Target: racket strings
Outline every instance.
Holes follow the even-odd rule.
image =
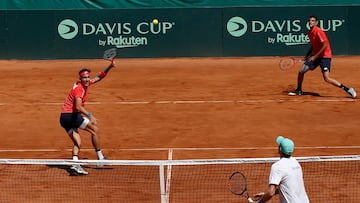
[[[104,54],[103,58],[105,59],[109,59],[116,56],[116,48],[112,48],[107,50],[104,52]]]
[[[295,63],[295,60],[293,59],[282,59],[279,64],[281,69],[283,70],[287,70],[291,68]]]
[[[246,181],[243,176],[239,174],[236,174],[230,178],[229,183],[229,187],[232,192],[236,194],[241,194],[245,192],[246,190]]]

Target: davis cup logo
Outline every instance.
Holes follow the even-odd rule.
[[[61,21],[58,26],[58,34],[64,39],[73,39],[78,33],[78,26],[75,21],[74,21],[70,19],[66,19],[62,21]]]
[[[247,29],[247,24],[245,20],[241,17],[236,16],[236,17],[231,18],[227,23],[227,30],[229,33],[231,35],[235,37],[240,37],[244,35],[246,33]]]

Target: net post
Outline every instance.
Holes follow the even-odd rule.
[[[159,166],[159,175],[160,179],[159,177],[160,183],[160,193],[161,203],[167,203],[166,200],[165,185],[164,170],[164,166],[165,165],[161,164]]]

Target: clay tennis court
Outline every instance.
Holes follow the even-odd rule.
[[[97,118],[101,132],[101,141],[104,154],[111,160],[169,160],[169,148],[172,153],[171,159],[205,159],[278,157],[274,139],[279,135],[288,136],[296,142],[295,156],[352,155],[360,154],[359,118],[360,106],[358,99],[352,99],[342,90],[324,82],[319,69],[306,74],[303,89],[306,95],[291,97],[286,94],[296,87],[297,69],[281,72],[278,67],[279,57],[252,57],[248,58],[193,58],[147,59],[117,59],[117,65],[103,81],[91,87],[86,108]],[[84,67],[91,68],[93,77],[109,63],[100,60],[47,60],[25,61],[16,60],[0,61],[1,79],[0,122],[2,126],[0,153],[1,158],[70,159],[72,143],[59,124],[59,113],[67,93],[77,79],[77,72]],[[360,57],[342,57],[338,56],[333,58],[331,76],[348,86],[354,87],[360,93],[360,70],[358,64]],[[92,148],[89,134],[82,133],[82,148],[80,159],[95,159],[96,155]],[[67,181],[82,182],[76,177],[69,177],[64,170],[57,176],[64,176]],[[88,177],[101,177],[101,171],[90,169]],[[2,177],[1,184],[10,184],[11,179]],[[69,202],[72,197],[67,195],[61,196],[62,201]],[[16,202],[16,196],[8,201]],[[41,183],[52,187],[46,181]],[[42,170],[53,170],[53,167]]]

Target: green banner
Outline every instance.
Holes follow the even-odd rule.
[[[0,11],[0,59],[62,59],[99,58],[104,50],[115,47],[119,49],[119,57],[128,58],[171,57],[214,57],[303,55],[309,49],[307,34],[307,18],[314,13],[319,16],[319,24],[327,33],[335,55],[360,55],[360,41],[356,34],[360,32],[358,20],[360,16],[360,6],[336,6],[311,6],[309,7],[240,7],[218,8],[181,8],[147,9],[53,10],[52,11],[34,10],[29,11],[23,10]],[[158,19],[158,24],[151,23],[154,18]]]
[[[355,21],[350,19],[357,19],[349,17],[349,9],[345,7],[311,7],[287,8],[289,7],[258,8],[228,8],[224,9],[224,19],[223,24],[227,26],[224,32],[224,56],[250,56],[263,55],[267,56],[278,55],[298,55],[305,54],[309,47],[309,40],[307,36],[308,29],[307,24],[308,16],[318,13],[319,22],[319,26],[325,30],[330,40],[334,54],[356,54],[360,53],[357,47],[349,51],[349,45],[353,43],[353,39],[360,30]],[[349,32],[349,29],[354,29],[354,32]],[[358,6],[356,10],[360,11]]]
[[[118,48],[121,57],[175,57],[198,56],[220,56],[222,50],[220,49],[222,41],[221,24],[217,22],[221,19],[221,14],[220,9],[147,9],[145,10],[93,10],[89,16],[89,11],[71,11],[57,12],[54,23],[58,29],[55,38],[58,52],[62,55],[66,55],[70,53],[72,56],[82,58],[99,56],[97,52],[114,47]],[[156,17],[160,22],[156,25],[151,22]]]

